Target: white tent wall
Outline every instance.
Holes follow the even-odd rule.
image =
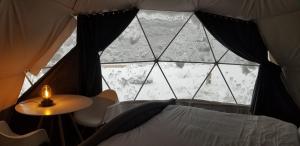
[[[291,15],[300,10],[300,0],[25,0],[0,0],[0,63],[1,67],[0,72],[0,110],[14,104],[17,100],[24,76],[24,72],[28,70],[33,73],[38,73],[41,68],[45,66],[55,52],[72,31],[77,21],[70,15],[82,13],[89,13],[137,7],[141,9],[166,10],[173,11],[190,11],[201,10],[212,13],[227,16],[249,20],[258,20],[259,26],[268,47],[276,60],[293,73],[286,73],[287,86],[300,106],[300,95],[291,92],[300,91],[295,88],[299,85],[300,81],[293,78],[299,71],[299,64],[295,64],[299,58],[299,54],[293,61],[286,61],[292,59],[283,56],[295,55],[299,50],[296,41],[300,42],[299,38],[295,33],[300,31],[298,25],[294,25],[294,20],[299,19],[299,15]],[[281,25],[273,25],[273,21],[280,23],[284,23],[285,28],[291,28],[293,33],[280,31]],[[295,44],[289,44],[290,38],[295,38]],[[275,52],[281,50],[280,54]],[[284,51],[288,48],[289,51]]]
[[[283,80],[286,86],[288,91],[293,98],[297,105],[300,107],[300,11],[291,13],[269,18],[260,20],[257,21],[260,31],[265,43],[272,55],[276,61],[283,69]]]
[[[0,67],[0,110],[9,106],[15,104],[22,86],[23,80],[24,82],[25,71],[29,70],[33,73],[38,73],[41,68],[45,66],[60,46],[71,33],[76,26],[76,21],[70,14],[72,11],[56,3],[49,1],[27,0],[26,1],[20,0],[0,0]]]

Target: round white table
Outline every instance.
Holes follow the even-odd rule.
[[[43,99],[41,98],[43,97],[38,97],[26,100],[21,102],[15,106],[15,110],[20,113],[23,114],[33,116],[42,116],[41,120],[38,127],[41,127],[43,116],[53,116],[57,115],[58,117],[58,121],[60,133],[61,138],[62,146],[65,146],[64,133],[61,119],[61,115],[64,114],[69,114],[76,111],[86,108],[92,105],[93,100],[90,98],[84,96],[78,95],[72,95],[64,94],[66,95],[61,94],[63,95],[55,95],[50,98],[53,100],[54,104],[53,106],[45,107],[41,107],[40,104]],[[79,131],[77,126],[74,121],[73,122],[75,129],[81,140],[83,140],[83,139]]]
[[[35,98],[26,100],[16,105],[15,108],[16,111],[22,114],[34,116],[45,116],[58,115],[70,113],[89,107],[91,105],[93,101],[89,98],[84,96],[78,95],[69,95],[65,94],[67,95],[55,95],[51,98],[53,101],[55,105],[48,107],[40,107],[39,105],[43,99],[40,97]]]

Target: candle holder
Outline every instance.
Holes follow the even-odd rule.
[[[40,104],[41,107],[49,107],[55,105],[53,101],[54,100],[48,99],[43,99]]]

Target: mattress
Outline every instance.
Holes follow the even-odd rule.
[[[98,144],[98,146],[300,146],[297,133],[298,129],[295,125],[276,119],[264,116],[258,116],[226,113],[185,106],[173,105],[169,105],[158,114],[143,124],[133,129],[126,132],[117,134]]]

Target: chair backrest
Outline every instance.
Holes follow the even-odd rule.
[[[13,132],[11,130],[8,124],[4,121],[0,121],[0,133],[3,135],[13,136],[18,135]]]
[[[93,104],[89,107],[85,109],[78,111],[74,113],[74,117],[78,123],[84,126],[91,127],[97,127],[101,125],[106,111],[107,107],[114,104],[118,101],[118,97],[115,91],[110,89],[109,90],[105,90],[98,95],[94,97],[93,98]]]
[[[91,108],[96,111],[98,112],[96,113],[103,116],[100,117],[104,118],[103,117],[106,111],[107,107],[109,107],[109,106],[114,104],[118,102],[118,98],[117,94],[114,90],[108,89],[109,90],[105,90],[95,97],[94,100],[93,106]]]
[[[0,146],[39,146],[42,144],[47,144],[49,141],[48,136],[45,130],[41,129],[39,129],[23,135],[19,135],[15,133],[10,129],[8,124],[4,121],[0,121]]]
[[[98,98],[103,98],[111,101],[115,103],[118,102],[118,97],[116,91],[111,89],[106,89],[108,90],[105,90],[102,92],[97,96],[95,97]]]

